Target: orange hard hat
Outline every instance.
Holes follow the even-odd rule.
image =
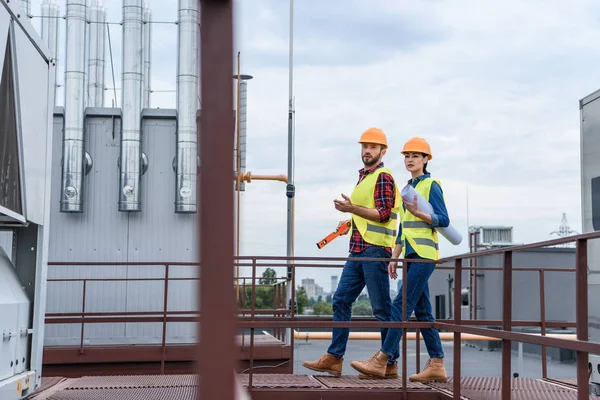
[[[387,148],[388,146],[386,136],[384,132],[381,129],[372,127],[363,132],[360,138],[359,143],[369,143],[380,144]]]
[[[423,138],[421,137],[413,137],[406,142],[402,151],[400,152],[403,154],[408,152],[423,153],[428,155],[429,160],[433,159],[432,158],[432,154],[429,143]]]

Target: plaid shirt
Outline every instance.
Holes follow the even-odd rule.
[[[387,222],[391,215],[391,211],[395,202],[395,183],[391,175],[387,173],[381,173],[376,183],[374,192],[375,204],[380,216],[380,222]],[[349,250],[352,253],[364,251],[368,247],[373,245],[365,242],[352,220],[352,235],[350,239]],[[379,163],[378,165],[367,170],[363,168],[359,170],[359,178],[357,185],[365,178],[365,176],[379,168],[383,167],[384,163]],[[392,249],[387,247],[384,249],[391,254]]]

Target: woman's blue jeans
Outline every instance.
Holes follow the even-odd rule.
[[[428,281],[434,270],[436,265],[432,263],[424,263],[416,261],[408,263],[407,272],[407,319],[414,312],[418,321],[435,322],[432,310],[430,299]],[[430,358],[443,358],[444,354],[438,330],[433,328],[421,328],[421,332]],[[398,358],[399,352],[399,345],[402,334],[401,328],[390,328],[382,345],[381,351],[387,354],[391,363]],[[400,290],[392,304],[391,320],[395,322],[402,322],[402,290]],[[402,271],[400,268],[397,275],[402,276]],[[412,257],[419,259],[416,254],[411,254]]]

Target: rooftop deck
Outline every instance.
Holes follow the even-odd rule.
[[[85,377],[72,379],[62,378],[47,378],[44,382],[45,390],[29,397],[32,400],[88,400],[100,399],[123,400],[166,400],[170,399],[187,400],[196,400],[198,393],[198,383],[195,375],[137,375],[133,376],[119,376]],[[265,400],[285,398],[289,400],[301,399],[306,400],[364,399],[367,394],[370,399],[396,399],[403,390],[401,379],[380,380],[376,379],[366,380],[353,376],[343,376],[339,378],[320,375],[258,374],[253,376],[252,400]],[[512,378],[511,398],[517,400],[562,400],[577,399],[577,390],[573,380],[540,380],[528,378]],[[461,378],[461,398],[467,400],[489,400],[501,398],[501,378]],[[425,399],[437,400],[453,398],[453,379],[445,383],[436,383],[426,384],[409,382],[406,387],[407,399]],[[248,388],[250,378],[248,374],[239,374],[238,378],[243,387]]]

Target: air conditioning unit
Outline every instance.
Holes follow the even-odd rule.
[[[509,246],[514,245],[513,238],[513,227],[497,226],[473,226],[469,227],[469,233],[477,233],[476,238],[476,244],[479,246],[489,246],[493,247],[498,246]]]

